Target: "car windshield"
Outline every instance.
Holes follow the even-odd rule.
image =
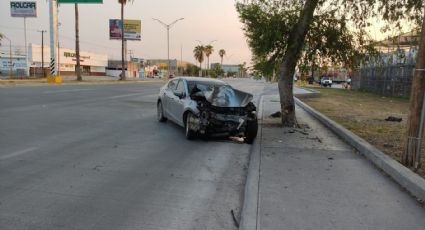
[[[193,92],[193,90],[195,87],[195,86],[201,91],[207,91],[211,90],[214,86],[220,86],[227,85],[223,82],[213,81],[188,81],[188,88],[189,92]]]

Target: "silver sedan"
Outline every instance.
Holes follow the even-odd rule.
[[[252,143],[257,135],[258,126],[256,112],[256,108],[252,101],[253,95],[233,88],[223,81],[208,78],[188,77],[179,77],[171,80],[161,87],[157,103],[157,117],[160,122],[164,122],[168,119],[177,124],[185,128],[185,132],[187,139],[193,139],[199,135],[207,136],[214,135],[224,135],[244,137],[246,143]]]

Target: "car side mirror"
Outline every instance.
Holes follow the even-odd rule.
[[[180,98],[180,99],[184,97],[185,97],[185,93],[183,92],[174,92],[174,95]]]

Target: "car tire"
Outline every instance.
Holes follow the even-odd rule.
[[[186,116],[185,125],[185,133],[186,139],[191,140],[195,139],[196,135],[196,132],[191,129],[190,124],[190,120],[192,116],[195,116],[190,112],[188,112]]]
[[[162,102],[160,101],[158,101],[157,106],[157,118],[159,122],[164,122],[168,119],[164,116]]]
[[[252,144],[254,141],[257,135],[258,131],[258,122],[256,116],[255,119],[251,120],[248,120],[246,125],[245,138],[245,142],[249,144]]]

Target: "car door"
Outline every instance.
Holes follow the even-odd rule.
[[[184,102],[186,100],[188,93],[187,95],[186,86],[186,82],[182,79],[180,79],[177,84],[176,89],[175,89],[172,101],[172,105],[170,107],[172,111],[172,115],[176,122],[181,125],[184,126],[183,122]],[[176,95],[178,95],[183,95],[180,97]]]
[[[175,80],[170,80],[168,84],[164,91],[163,102],[163,107],[164,115],[167,117],[172,118],[171,115],[171,104],[172,99],[174,96],[174,91],[177,85],[178,81],[177,79]]]

